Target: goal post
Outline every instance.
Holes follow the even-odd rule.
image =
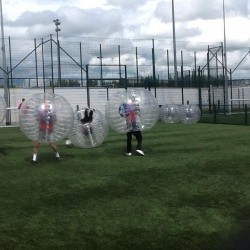
[[[87,85],[90,87],[97,87],[95,86],[102,87],[115,87],[126,86],[127,82],[127,70],[126,65],[108,64],[87,64],[86,67],[86,75]]]

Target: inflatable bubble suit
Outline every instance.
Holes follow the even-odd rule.
[[[0,98],[0,124],[4,121],[6,114],[6,104],[5,100],[1,95]]]
[[[20,126],[22,130],[26,137],[33,141],[39,140],[41,142],[54,142],[59,141],[63,139],[67,136],[73,125],[74,117],[74,113],[68,101],[62,96],[50,93],[43,93],[41,94],[34,94],[30,99],[26,99],[22,106],[20,110],[19,115]],[[53,126],[49,125],[53,123]]]
[[[130,130],[146,130],[152,128],[159,119],[159,107],[158,103],[156,99],[149,90],[143,89],[126,89],[118,92],[109,98],[105,110],[105,115],[111,128],[117,132],[124,133]]]
[[[179,122],[179,109],[178,105],[172,104],[165,104],[160,107],[160,114],[159,116],[161,121],[163,121],[165,123],[175,123]]]
[[[179,109],[179,118],[182,123],[189,124],[197,123],[200,120],[201,114],[200,108],[196,105],[181,105]]]
[[[97,147],[97,146],[101,145],[103,141],[104,141],[108,134],[108,130],[109,128],[108,123],[105,117],[99,110],[91,108],[86,108],[76,111],[76,112],[74,116],[74,124],[72,129],[68,136],[68,137],[72,144],[78,147],[85,148]]]

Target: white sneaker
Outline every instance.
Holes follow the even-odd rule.
[[[145,156],[144,152],[141,150],[137,149],[136,152],[140,155]]]
[[[131,156],[133,154],[130,152],[125,154],[128,156]]]

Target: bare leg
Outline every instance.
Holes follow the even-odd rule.
[[[34,143],[33,152],[33,162],[36,162],[37,158],[38,151],[40,147],[40,142],[39,141],[35,141]]]
[[[60,156],[58,151],[57,148],[56,144],[51,142],[50,145],[51,148],[55,154],[57,159],[59,160]]]
[[[57,147],[54,143],[50,143],[50,147],[51,147],[54,153],[57,153]]]

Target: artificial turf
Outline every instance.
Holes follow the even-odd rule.
[[[225,249],[250,249],[248,237],[250,230],[250,151],[249,126],[207,124],[166,124],[159,122],[151,130],[143,132],[143,150],[147,156],[143,157],[134,154],[130,157],[125,155],[126,140],[125,135],[110,131],[103,144],[96,148],[85,149],[65,146],[64,141],[58,143],[62,161],[57,162],[49,146],[44,143],[39,152],[37,165],[31,164],[32,154],[32,142],[27,139],[18,128],[0,128],[0,249],[74,249],[91,250],[95,249],[120,250],[188,249],[192,250]]]

